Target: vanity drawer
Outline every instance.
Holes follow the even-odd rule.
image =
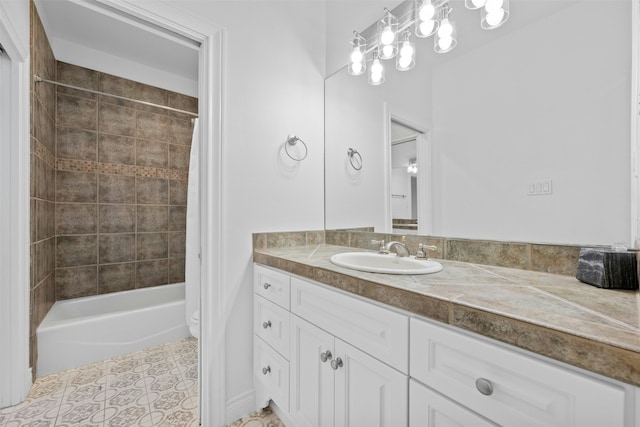
[[[289,302],[290,284],[290,276],[259,265],[254,265],[254,292],[259,295],[288,310],[290,306]]]
[[[288,411],[289,405],[289,362],[258,337],[254,336],[254,385],[256,392],[257,403],[261,405],[268,405],[268,400],[271,399],[283,410]]]
[[[255,294],[254,305],[254,333],[261,338],[272,347],[286,359],[289,360],[289,312],[265,299]]]
[[[409,407],[409,427],[430,427],[453,426],[496,427],[496,425],[430,389],[414,380],[410,380],[409,394],[410,398]]]
[[[350,296],[323,287],[294,277],[291,281],[291,311],[295,314],[378,359],[404,373],[408,374],[408,317],[404,315]]]
[[[553,364],[464,333],[423,320],[411,318],[410,376],[496,423],[502,425],[533,426],[625,426],[625,390],[621,387]]]

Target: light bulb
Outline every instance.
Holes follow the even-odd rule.
[[[350,58],[352,63],[359,63],[363,61],[363,55],[362,51],[358,48],[354,48]]]
[[[488,13],[495,12],[502,8],[504,1],[505,0],[486,0],[485,7],[485,8]]]
[[[504,17],[505,13],[504,9],[501,8],[496,11],[494,11],[487,13],[486,18],[486,22],[492,27],[499,25],[502,21]]]
[[[410,66],[410,65],[412,61],[412,57],[410,56],[401,56],[398,60],[398,64],[401,69],[405,69]]]
[[[382,79],[382,73],[374,73],[372,70],[371,77],[371,81],[374,83],[379,83]]]
[[[418,15],[420,20],[423,21],[427,21],[432,19],[435,13],[435,7],[429,2],[423,5],[420,9]]]
[[[394,48],[393,45],[384,45],[382,49],[383,56],[386,58],[391,58],[393,55]]]
[[[391,26],[386,26],[383,31],[381,35],[381,43],[384,45],[389,45],[394,42],[395,35],[391,28]]]
[[[383,67],[379,60],[379,59],[376,58],[373,62],[371,66],[371,72],[372,76],[375,74],[380,74],[381,76],[383,69]]]
[[[434,20],[426,20],[428,21],[421,22],[419,25],[419,29],[421,34],[424,35],[429,35],[434,30],[435,22]]]
[[[485,5],[485,4],[487,0],[471,0],[471,1],[475,8],[479,8]]]
[[[441,38],[451,38],[451,36],[453,32],[453,28],[451,24],[448,19],[449,18],[444,18],[441,22],[440,28],[438,30],[438,36]]]
[[[449,36],[450,37],[441,37],[438,41],[438,45],[441,50],[444,51],[448,50],[451,46],[453,42],[453,38]]]
[[[402,47],[400,51],[400,55],[401,57],[405,57],[410,59],[413,55],[414,53],[414,49],[410,42],[411,41],[404,41]]]
[[[354,75],[355,74],[359,74],[362,72],[363,68],[363,64],[360,62],[355,62],[351,64],[351,69]]]

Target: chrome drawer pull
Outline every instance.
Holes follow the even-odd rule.
[[[343,361],[340,359],[342,358],[338,358],[332,361],[331,362],[331,366],[333,370],[337,370],[339,368],[343,366]]]
[[[265,321],[267,322],[263,322],[262,325],[263,328],[266,329],[272,326],[271,321]]]
[[[262,369],[262,371],[263,375],[267,375],[271,370],[270,366],[268,366]]]
[[[479,392],[484,395],[488,396],[492,394],[494,390],[493,387],[492,383],[488,380],[483,378],[478,378],[475,382],[476,387]]]
[[[271,284],[265,282],[263,285],[263,288],[266,290],[270,288],[271,286]]]
[[[328,350],[325,352],[320,354],[320,358],[323,363],[328,361],[327,360],[332,360],[332,355],[330,351]]]

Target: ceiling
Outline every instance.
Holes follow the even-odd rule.
[[[158,27],[150,28],[140,20],[111,8],[94,0],[35,0],[36,6],[52,48],[55,58],[89,68],[88,64],[82,64],[83,58],[98,55],[119,58],[172,75],[197,82],[198,78],[198,45],[192,41]],[[95,54],[90,56],[87,52]]]

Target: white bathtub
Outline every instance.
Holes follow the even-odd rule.
[[[37,329],[37,340],[38,350],[37,373],[38,377],[73,368],[189,336],[189,332],[185,320],[185,283],[169,285],[133,290],[56,302]]]

